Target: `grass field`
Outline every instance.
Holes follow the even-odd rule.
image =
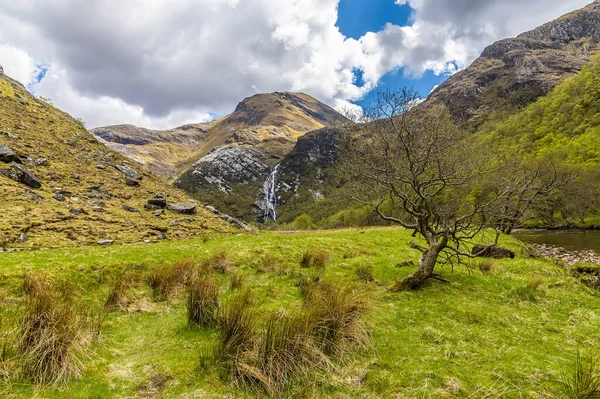
[[[364,317],[370,340],[369,347],[333,359],[336,366],[325,372],[309,373],[287,385],[279,396],[302,398],[562,398],[561,382],[572,373],[578,352],[597,354],[600,335],[600,295],[568,275],[564,267],[549,260],[526,257],[520,243],[505,237],[502,244],[520,254],[516,259],[492,261],[487,272],[479,270],[479,260],[468,266],[438,269],[451,283],[431,281],[420,291],[389,293],[385,287],[414,270],[415,266],[395,266],[407,260],[418,261],[419,253],[409,247],[410,232],[402,229],[384,228],[309,233],[214,236],[207,241],[202,239],[107,247],[90,247],[0,254],[0,288],[3,352],[0,367],[0,396],[11,398],[111,398],[156,397],[212,398],[265,397],[260,391],[247,391],[235,386],[226,373],[212,365],[202,366],[200,360],[214,344],[218,333],[213,328],[197,329],[188,328],[185,293],[180,291],[165,302],[154,302],[143,277],[153,268],[172,264],[183,258],[200,260],[225,250],[237,273],[243,272],[253,297],[252,307],[263,321],[283,308],[290,312],[303,307],[298,282],[302,275],[320,276],[320,281],[348,285],[366,293],[372,308]],[[120,309],[109,312],[104,321],[99,338],[86,344],[82,375],[63,386],[34,386],[21,376],[10,347],[24,307],[23,283],[25,274],[42,274],[57,283],[78,308],[93,314],[103,306],[116,277],[122,270],[134,270],[140,278],[128,291],[128,302]],[[324,270],[299,267],[302,256],[309,249],[326,251],[332,255]],[[220,281],[223,300],[231,297],[230,280],[232,272],[213,274]],[[356,272],[358,266],[363,272],[360,279]]]

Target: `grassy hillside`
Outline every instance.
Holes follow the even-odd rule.
[[[252,289],[251,309],[256,312],[259,331],[273,314],[301,312],[304,306],[299,281],[320,276],[318,284],[349,286],[369,297],[370,309],[364,316],[370,343],[368,348],[332,358],[335,367],[293,379],[280,397],[325,398],[563,398],[561,381],[572,375],[577,352],[597,354],[600,338],[598,327],[600,303],[598,293],[576,281],[564,267],[547,260],[519,255],[516,259],[479,263],[440,270],[452,283],[431,282],[421,291],[390,294],[385,287],[413,270],[414,266],[394,266],[402,262],[418,259],[419,254],[409,247],[410,232],[400,229],[378,229],[289,234],[266,233],[259,236],[224,236],[207,241],[197,240],[101,248],[95,247],[3,254],[0,263],[4,355],[0,363],[0,395],[9,398],[41,397],[45,398],[180,397],[224,398],[229,397],[264,397],[263,391],[247,391],[234,385],[229,374],[214,364],[200,361],[220,338],[215,328],[190,329],[187,325],[185,292],[177,291],[168,300],[155,302],[145,281],[153,268],[171,265],[181,258],[190,258],[196,262],[225,250],[219,258],[231,260],[230,272],[212,274],[219,283],[221,299],[226,302],[240,290],[231,291],[230,280],[242,272],[245,276],[245,287]],[[35,387],[19,377],[19,364],[10,347],[11,339],[24,308],[23,274],[40,273],[68,288],[72,304],[94,314],[104,305],[117,276],[127,269],[135,276],[125,290],[125,301],[105,318],[99,338],[88,344],[81,377],[68,383],[64,388]],[[299,269],[300,260],[308,249],[328,252],[332,259],[322,268]],[[503,243],[523,255],[518,242],[505,238]]]
[[[233,231],[228,224],[216,218],[200,206],[196,215],[183,215],[166,210],[159,216],[155,216],[153,211],[146,211],[143,206],[155,196],[162,196],[170,203],[188,203],[192,201],[186,194],[173,188],[166,182],[146,172],[142,168],[99,143],[81,123],[47,103],[35,98],[20,85],[0,73],[0,144],[7,146],[24,166],[39,179],[40,188],[31,188],[0,173],[0,198],[2,213],[0,224],[0,247],[40,247],[88,244],[107,239],[123,242],[134,242],[148,239],[156,240],[161,233],[168,238],[189,238],[213,231],[218,232]],[[129,181],[117,167],[130,167],[139,175]],[[9,158],[0,161],[0,170],[4,171],[19,166],[11,166]]]

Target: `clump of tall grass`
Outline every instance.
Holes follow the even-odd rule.
[[[563,378],[562,385],[565,398],[572,399],[594,399],[600,397],[600,356],[593,356],[583,357],[578,353],[572,374]]]
[[[279,267],[279,260],[272,254],[267,252],[263,254],[260,258],[259,263],[259,271],[262,272],[271,272],[276,271]]]
[[[495,267],[495,263],[493,259],[488,258],[484,258],[477,263],[477,268],[482,272],[493,272],[493,271]]]
[[[373,271],[373,267],[374,266],[361,264],[356,266],[355,271],[356,276],[362,281],[366,283],[368,283],[374,281]]]
[[[53,286],[41,277],[32,275],[26,278],[24,290],[26,296],[25,313],[20,324],[19,335],[17,342],[17,352],[24,377],[37,384],[63,384],[72,378],[80,376],[83,368],[80,358],[85,346],[83,331],[84,319],[73,308],[67,300],[57,295]]]
[[[158,302],[167,300],[175,293],[178,288],[185,286],[192,277],[196,269],[194,263],[190,260],[181,260],[170,266],[166,267],[158,267],[151,270],[147,278],[147,285],[151,288],[153,299]]]
[[[236,271],[230,275],[230,280],[229,278],[230,285],[230,289],[233,290],[238,290],[242,288],[243,288],[247,279],[247,275],[241,271]]]
[[[126,271],[121,273],[116,277],[114,282],[109,292],[107,299],[105,303],[105,308],[110,309],[123,309],[129,302],[129,298],[126,292],[131,288],[134,283],[135,277],[131,272]]]
[[[299,281],[298,279],[297,287],[299,287],[300,293],[303,298],[306,298],[310,296],[313,289],[320,281],[320,276],[316,275],[308,276],[304,274],[300,274]]]
[[[229,257],[228,253],[226,251],[222,251],[214,254],[209,258],[204,261],[203,266],[205,270],[213,271],[224,274],[231,272],[233,268],[233,263]]]
[[[241,292],[229,301],[220,307],[217,318],[217,324],[219,332],[218,344],[215,353],[215,357],[226,363],[235,362],[239,359],[239,355],[248,350],[251,349],[256,332],[255,329],[257,318],[257,314],[251,307],[251,296],[250,291],[246,290]]]
[[[190,281],[188,285],[187,305],[188,325],[191,327],[198,327],[215,326],[217,322],[217,315],[220,302],[219,298],[220,290],[219,282],[213,277],[207,274],[202,276],[198,275],[194,276]]]
[[[365,294],[350,287],[330,282],[317,285],[312,291],[311,295],[305,296],[304,307],[311,324],[314,336],[320,349],[327,355],[335,355],[353,350],[353,349],[367,346],[369,342],[369,337],[363,322],[363,318],[370,308],[369,302]]]
[[[331,259],[331,253],[327,251],[310,249],[303,253],[303,255],[300,261],[300,268],[307,268],[314,267],[321,270],[324,270]]]

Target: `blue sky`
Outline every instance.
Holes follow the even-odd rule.
[[[340,0],[338,11],[338,20],[336,25],[346,37],[358,39],[368,32],[379,32],[388,23],[400,26],[407,26],[412,24],[411,17],[413,10],[407,5],[397,5],[394,0]],[[377,89],[372,90],[363,100],[353,102],[367,108],[379,91],[409,87],[414,88],[422,97],[426,97],[434,87],[448,78],[444,75],[437,75],[430,71],[418,78],[404,76],[404,69],[398,69],[388,73],[382,77]],[[355,75],[357,79],[357,85],[361,87],[361,70],[355,70]]]

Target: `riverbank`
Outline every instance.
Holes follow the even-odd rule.
[[[591,263],[600,264],[600,254],[599,254],[592,250],[576,251],[569,251],[561,247],[557,247],[552,245],[540,244],[531,244],[536,251],[543,256],[559,260],[570,266],[579,263]]]

